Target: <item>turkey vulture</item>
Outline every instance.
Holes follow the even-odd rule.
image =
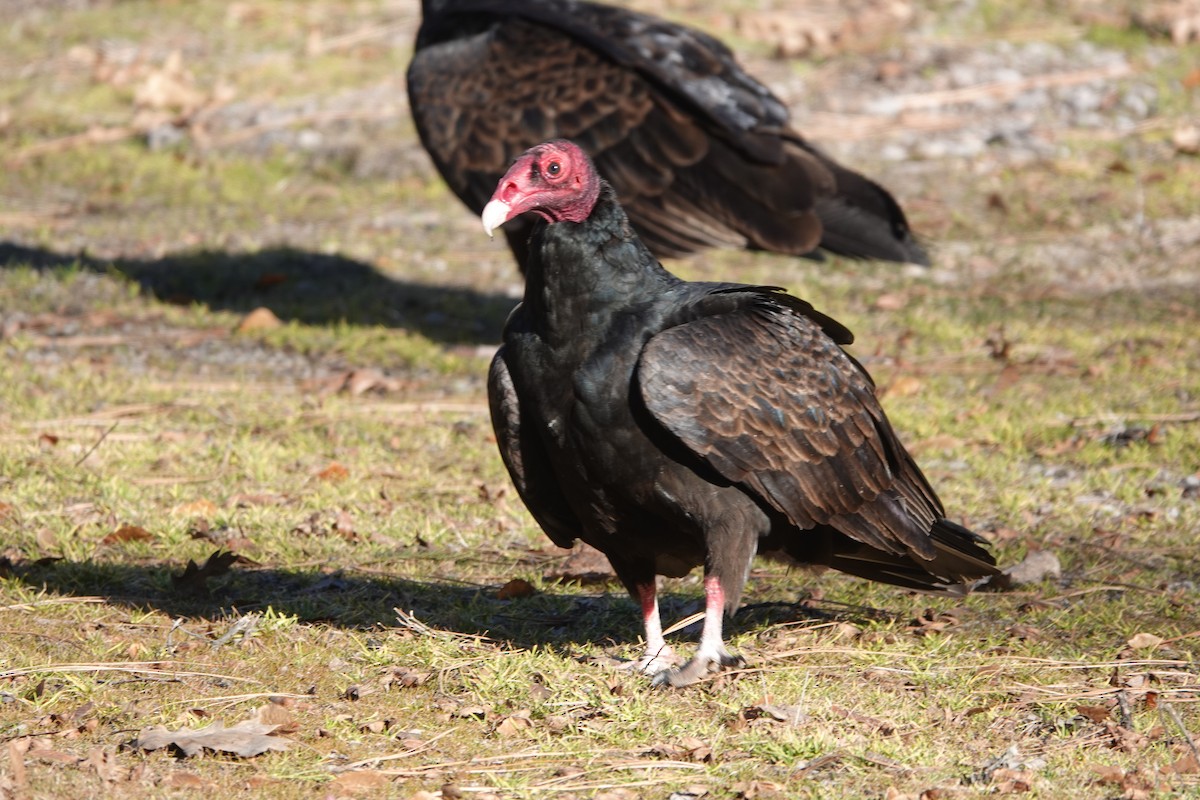
[[[636,235],[613,192],[580,148],[560,139],[533,147],[510,167],[481,215],[487,232],[525,211],[538,215],[529,244],[524,298],[506,324],[502,345],[491,364],[488,388],[492,419],[503,461],[530,513],[555,543],[568,548],[577,537],[606,553],[619,579],[644,612],[646,650],[638,665],[659,683],[686,686],[719,665],[735,663],[722,641],[722,613],[736,609],[755,552],[835,568],[858,576],[924,591],[965,592],[973,580],[996,574],[995,562],[974,533],[946,519],[939,499],[894,433],[876,397],[871,377],[841,346],[853,340],[848,329],[776,287],[683,281],[662,268]],[[696,655],[680,669],[666,669],[675,659],[664,641],[656,602],[656,575],[679,577],[702,564],[706,597],[705,623]]]
[[[788,110],[767,88],[745,73],[726,46],[707,34],[642,13],[580,0],[422,0],[423,19],[408,72],[409,101],[420,139],[447,183],[465,204],[479,214],[504,170],[526,149],[547,139],[568,138],[579,144],[618,193],[632,223],[647,247],[659,258],[684,256],[709,247],[738,247],[812,256],[820,249],[849,256],[928,264],[927,256],[910,231],[903,211],[885,188],[825,156],[790,127]],[[530,219],[507,224],[504,231],[523,272]]]

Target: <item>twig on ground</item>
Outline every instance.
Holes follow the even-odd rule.
[[[368,766],[373,766],[383,762],[406,758],[427,751],[439,740],[455,732],[459,728],[450,728],[430,738],[417,747],[402,752],[374,757],[330,768],[332,772],[340,773]]]
[[[78,467],[103,443],[110,433],[114,431],[119,422],[114,422],[82,456],[75,462],[74,466]]]
[[[1133,718],[1132,711],[1126,691],[1122,690],[1117,692],[1116,697],[1120,711],[1120,723],[1121,727],[1132,730],[1133,726]]]
[[[1181,732],[1195,760],[1200,764],[1200,753],[1195,742],[1183,722],[1177,710],[1169,703],[1163,702],[1159,705],[1164,709],[1174,722]]]

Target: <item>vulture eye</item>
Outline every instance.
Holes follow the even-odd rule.
[[[557,161],[551,161],[547,167],[547,173],[551,176],[557,176],[561,171],[561,164]]]

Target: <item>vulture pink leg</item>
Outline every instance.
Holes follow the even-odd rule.
[[[721,667],[740,665],[744,663],[742,659],[729,653],[723,644],[722,633],[725,599],[725,593],[717,576],[706,575],[704,581],[706,600],[704,622],[699,646],[694,657],[678,669],[665,670],[656,674],[653,681],[655,685],[668,685],[674,687],[688,686],[712,672],[719,671]]]
[[[629,668],[648,674],[658,674],[679,663],[679,659],[664,638],[659,614],[655,579],[638,586],[638,592],[644,623],[646,647],[643,655],[638,661],[630,663]]]

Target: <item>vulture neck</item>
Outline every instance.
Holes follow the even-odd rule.
[[[599,195],[590,215],[581,222],[537,223],[531,238],[523,303],[539,331],[551,344],[587,341],[589,331],[604,330],[618,316],[650,305],[664,290],[681,281],[664,269],[636,236],[611,187],[602,181]]]

